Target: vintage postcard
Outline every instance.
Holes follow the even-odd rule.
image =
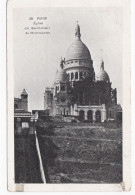
[[[7,79],[8,123],[8,191],[129,191],[131,188],[131,155],[130,146],[131,142],[130,117],[130,8],[130,0],[77,0],[79,1],[55,0],[51,1],[47,0],[9,0],[7,3]]]

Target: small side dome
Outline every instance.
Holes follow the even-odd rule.
[[[107,73],[104,69],[104,62],[102,61],[99,74],[97,77],[98,82],[99,81],[110,82],[110,81],[109,77]]]
[[[68,77],[67,73],[66,72],[63,68],[63,63],[64,61],[62,59],[61,57],[61,60],[60,65],[56,73],[55,81],[56,83],[59,82],[66,82]]]

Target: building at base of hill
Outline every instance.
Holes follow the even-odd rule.
[[[109,76],[105,70],[104,65],[104,61],[101,62],[99,74],[95,76],[95,73],[93,65],[93,61],[89,50],[86,45],[82,42],[81,38],[80,27],[78,23],[75,29],[75,39],[68,49],[66,55],[64,59],[61,58],[60,64],[56,73],[56,77],[54,83],[54,85],[50,88],[46,87],[44,95],[44,109],[49,111],[49,115],[75,116],[81,121],[87,120],[91,122],[101,122],[117,120],[122,119],[122,110],[121,106],[117,102],[117,90],[112,88],[112,84],[110,80]]]

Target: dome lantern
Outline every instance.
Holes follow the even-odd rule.
[[[80,27],[78,23],[78,20],[77,23],[75,30],[75,37],[79,39],[80,39],[81,36],[80,31]]]

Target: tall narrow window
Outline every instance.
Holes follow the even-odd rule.
[[[75,79],[78,79],[78,72],[76,72],[75,75]]]
[[[75,79],[74,78],[74,75],[75,74],[71,73],[71,80]]]

